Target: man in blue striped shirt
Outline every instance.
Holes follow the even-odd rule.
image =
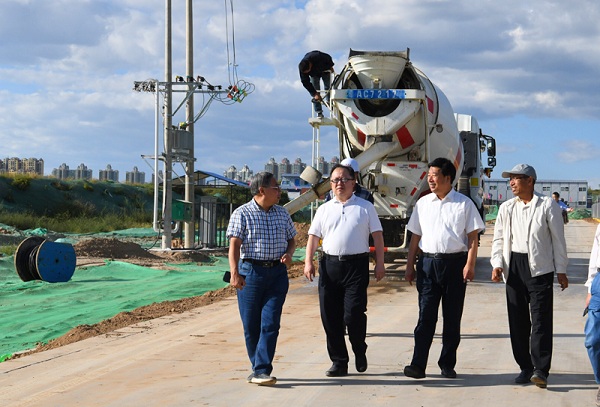
[[[227,236],[230,241],[229,251],[230,285],[237,289],[238,306],[244,330],[247,352],[252,365],[252,372],[246,381],[260,385],[274,385],[277,378],[270,376],[273,369],[272,364],[279,332],[282,309],[289,287],[287,268],[291,263],[296,244],[295,239],[296,231],[289,213],[278,204],[282,192],[273,174],[266,172],[260,172],[251,179],[250,186],[253,199],[234,211],[228,225]]]

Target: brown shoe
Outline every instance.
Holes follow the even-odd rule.
[[[530,379],[532,383],[534,383],[537,387],[542,388],[546,388],[547,386],[547,377],[543,372],[539,370],[535,370],[533,374]]]

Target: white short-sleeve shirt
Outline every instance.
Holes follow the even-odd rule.
[[[322,239],[322,248],[325,253],[333,255],[349,255],[369,252],[369,235],[374,232],[382,231],[382,227],[374,206],[366,200],[353,195],[343,204],[335,198],[327,202],[319,207],[310,226],[308,233]]]
[[[468,248],[468,233],[485,229],[485,225],[473,202],[469,198],[453,189],[441,200],[433,193],[421,197],[416,204],[407,226],[412,233],[421,236],[419,247],[424,253],[447,253],[466,252]]]

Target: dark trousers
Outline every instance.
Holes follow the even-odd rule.
[[[509,274],[506,284],[506,292],[509,324],[511,343],[514,357],[521,370],[541,370],[544,374],[548,375],[551,363],[553,340],[553,287],[554,273],[548,273],[532,278],[527,254],[512,252],[509,268]]]
[[[449,259],[438,259],[421,257],[416,265],[417,279],[417,288],[419,295],[419,318],[414,333],[415,346],[411,364],[426,370],[429,352],[435,332],[440,301],[442,305],[443,324],[442,343],[442,350],[438,363],[439,367],[454,368],[456,364],[456,354],[460,341],[460,327],[463,310],[466,287],[463,276],[463,271],[467,258],[466,254],[464,257]]]
[[[345,261],[327,258],[321,259],[319,269],[319,294],[321,318],[327,339],[327,348],[329,356],[333,363],[339,366],[346,366],[349,361],[349,357],[344,336],[344,324],[347,328],[349,339],[354,353],[361,355],[366,353],[367,303],[367,290],[369,283],[369,259],[367,255],[363,258]]]

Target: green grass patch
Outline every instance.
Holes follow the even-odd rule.
[[[23,230],[42,228],[56,232],[63,233],[98,233],[133,228],[141,228],[150,227],[152,220],[152,213],[141,213],[125,215],[112,213],[108,213],[98,216],[91,216],[83,214],[73,216],[69,213],[63,213],[56,216],[39,216],[32,213],[22,212],[14,212],[0,211],[0,223],[11,225],[18,229]]]
[[[5,246],[0,246],[0,257],[3,256],[11,256],[16,252],[17,246],[18,245],[3,245]]]

